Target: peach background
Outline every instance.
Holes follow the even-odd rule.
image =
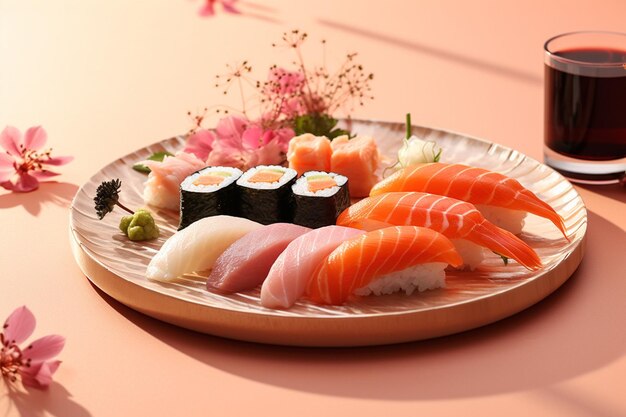
[[[289,62],[287,53],[269,47],[286,29],[302,28],[312,36],[304,52],[312,64],[321,55],[315,40],[328,39],[328,61],[357,50],[366,69],[375,73],[374,101],[354,113],[359,117],[398,121],[409,110],[416,124],[447,128],[510,146],[540,160],[542,156],[542,41],[557,33],[585,29],[623,30],[626,5],[622,0],[501,2],[497,1],[303,1],[269,0],[241,7],[263,16],[231,16],[222,14],[210,20],[196,16],[200,1],[182,0],[86,1],[0,0],[0,128],[9,123],[22,129],[42,123],[57,155],[72,154],[76,157],[56,183],[45,184],[34,194],[13,195],[0,190],[0,320],[19,305],[27,304],[38,317],[37,336],[55,332],[68,337],[55,381],[47,392],[10,392],[0,383],[0,416],[226,415],[254,414],[279,416],[358,415],[443,415],[522,416],[534,415],[611,416],[626,415],[623,391],[626,378],[626,268],[623,258],[626,248],[625,191],[618,187],[577,187],[589,209],[588,251],[582,265],[564,287],[543,302],[511,318],[471,332],[420,343],[364,349],[301,349],[254,345],[205,336],[164,324],[134,312],[94,289],[75,264],[68,241],[68,207],[76,189],[104,164],[139,147],[185,131],[189,126],[186,112],[225,101],[211,85],[215,74],[224,72],[224,64],[248,58],[261,76],[269,64]]]

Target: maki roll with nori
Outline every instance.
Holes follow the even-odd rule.
[[[274,165],[261,165],[246,171],[237,181],[239,196],[239,215],[262,224],[270,224],[280,222],[291,222],[293,214],[293,201],[291,187],[294,183],[297,175],[296,170]]]
[[[218,215],[237,215],[238,203],[236,180],[241,177],[242,171],[236,168],[216,166],[217,167],[208,167],[195,172],[187,177],[180,185],[180,219],[179,230],[183,229],[194,222],[206,217]]]
[[[317,228],[335,224],[337,218],[341,212],[350,206],[350,199],[348,185],[348,179],[344,176],[338,174],[315,171],[310,171],[303,174],[292,187],[294,198],[294,212],[293,223],[312,228]]]

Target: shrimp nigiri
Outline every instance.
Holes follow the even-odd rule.
[[[541,261],[532,248],[511,233],[502,229],[487,221],[472,204],[448,197],[418,192],[391,192],[364,199],[344,210],[337,220],[337,225],[359,228],[365,230],[372,230],[393,225],[410,225],[427,227],[439,232],[451,239],[464,239],[506,257],[513,259],[533,271],[541,267]],[[470,262],[464,258],[471,269],[477,262]]]
[[[523,186],[516,180],[499,173],[460,164],[429,163],[408,166],[383,180],[374,186],[369,195],[374,196],[387,192],[414,191],[430,193],[454,198],[474,204],[484,214],[487,219],[516,234],[521,232],[524,217],[526,212],[548,219],[567,237],[566,231],[563,220],[553,208]]]
[[[448,264],[459,266],[462,260],[450,240],[439,233],[429,229],[412,226],[396,226],[376,230],[353,238],[344,242],[326,257],[315,272],[307,287],[307,296],[316,303],[337,305],[342,304],[352,295],[387,294],[403,290],[409,295],[416,289],[422,291],[441,287],[445,285],[445,268]]]

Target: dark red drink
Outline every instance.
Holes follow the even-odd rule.
[[[623,75],[611,77],[596,77],[573,74],[545,65],[546,94],[545,99],[545,138],[547,146],[555,151],[571,157],[592,160],[608,160],[626,157],[626,67],[622,67]],[[579,49],[578,50],[558,51],[554,54],[570,60],[597,63],[619,63],[626,66],[626,51],[613,50]]]
[[[626,35],[597,32],[581,32],[554,38],[546,44],[545,85],[545,128],[546,162],[570,178],[586,180],[610,180],[624,175],[626,152]],[[611,46],[596,46],[591,40],[602,39],[603,43],[609,39]]]

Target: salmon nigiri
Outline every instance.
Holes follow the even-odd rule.
[[[548,219],[567,237],[566,231],[563,220],[552,207],[540,199],[533,193],[524,187],[516,180],[499,173],[460,164],[428,163],[408,166],[383,180],[374,186],[369,195],[374,196],[387,192],[414,191],[431,193],[451,197],[474,204],[484,214],[487,219],[516,234],[521,232],[524,217],[526,212]],[[508,209],[505,212],[496,208]]]
[[[466,240],[504,256],[515,260],[526,267],[533,270],[540,268],[542,264],[534,250],[521,240],[511,233],[502,229],[487,221],[482,215],[472,204],[448,197],[418,192],[391,192],[364,199],[353,205],[340,214],[337,220],[338,225],[359,228],[365,230],[372,230],[392,225],[410,225],[427,227],[439,232],[451,239],[461,239]],[[470,262],[466,261],[472,269],[476,262]]]
[[[376,230],[345,241],[326,257],[309,282],[306,294],[313,302],[336,305],[343,304],[351,295],[388,294],[403,290],[409,295],[416,289],[422,291],[441,287],[445,285],[445,268],[448,264],[459,266],[462,260],[450,240],[439,233],[429,229],[412,226],[396,226]]]

